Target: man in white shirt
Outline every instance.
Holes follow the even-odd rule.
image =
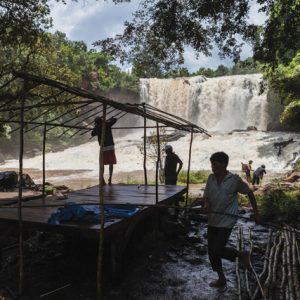
[[[218,273],[218,279],[210,283],[211,288],[212,287],[220,288],[226,286],[226,278],[223,272],[222,265],[222,258],[234,261],[236,257],[239,257],[246,267],[249,263],[249,252],[238,252],[235,248],[225,247],[237,219],[238,213],[238,193],[247,194],[253,208],[255,221],[258,221],[258,214],[255,196],[249,187],[247,183],[242,180],[240,176],[230,173],[227,169],[229,158],[227,154],[223,152],[215,152],[210,158],[213,174],[209,175],[204,194],[204,200],[208,215],[208,251],[209,257],[213,270]]]

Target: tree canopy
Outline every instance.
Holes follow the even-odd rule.
[[[225,56],[238,57],[243,43],[240,38],[248,38],[253,31],[253,27],[247,25],[247,20],[249,13],[249,0],[176,0],[142,0],[137,11],[134,14],[134,20],[125,22],[125,28],[123,33],[107,39],[95,42],[94,46],[99,46],[105,52],[121,60],[121,62],[127,61],[132,62],[142,62],[147,66],[152,65],[162,66],[168,69],[183,63],[183,55],[186,46],[190,46],[195,50],[196,54],[202,53],[209,56],[214,45],[219,47],[221,55]],[[124,2],[121,0],[114,0],[114,2]]]

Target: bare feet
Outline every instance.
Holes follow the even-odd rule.
[[[224,288],[226,285],[226,279],[217,279],[219,280],[212,281],[209,285],[210,287],[215,288]]]
[[[242,252],[242,253],[240,257],[240,260],[245,269],[248,269],[250,265],[250,253],[249,251],[246,251]]]

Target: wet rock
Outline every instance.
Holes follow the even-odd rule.
[[[167,253],[166,256],[169,261],[174,262],[178,262],[178,259],[173,255],[169,253]]]
[[[190,228],[191,226],[191,221],[189,219],[185,218],[180,218],[179,220],[183,226],[187,227],[185,228]]]
[[[201,239],[195,236],[190,236],[192,237],[187,237],[187,241],[191,243],[197,243],[201,242]]]
[[[172,237],[185,234],[187,233],[187,231],[186,229],[181,223],[172,221],[166,216],[165,216],[161,218],[161,228],[163,232],[166,236]]]
[[[186,257],[184,260],[188,262],[192,265],[199,265],[203,263],[201,262],[203,262],[201,258],[197,257]]]
[[[200,255],[205,255],[207,252],[207,247],[204,245],[199,245],[195,247],[196,253]]]
[[[254,126],[249,126],[245,129],[248,131],[257,131],[257,128]]]
[[[201,222],[205,222],[207,221],[207,217],[204,215],[195,213],[191,213],[189,217],[190,217],[191,220]]]
[[[156,262],[161,262],[163,263],[167,261],[168,260],[164,257],[162,257],[158,255],[149,254],[151,255],[148,255],[148,259]]]

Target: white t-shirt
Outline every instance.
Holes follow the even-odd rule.
[[[250,191],[248,184],[241,179],[241,177],[236,174],[233,174],[229,172],[219,186],[214,174],[210,174],[205,188],[204,195],[207,199],[209,211],[219,212],[217,213],[208,213],[208,226],[218,227],[231,228],[236,224],[237,217],[230,215],[237,215],[238,211],[238,193],[244,194],[248,194]]]

